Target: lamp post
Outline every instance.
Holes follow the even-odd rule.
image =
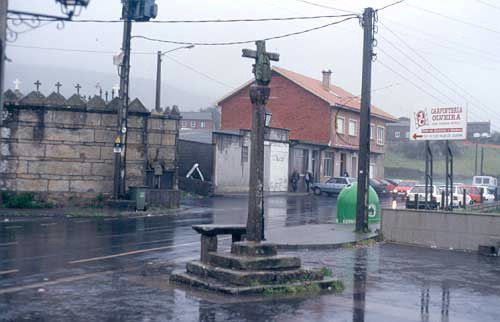
[[[480,133],[477,132],[473,134],[473,137],[475,141],[475,168],[474,175],[478,175],[478,144],[487,139],[491,137],[491,136],[488,132]],[[481,151],[480,170],[480,176],[484,175],[484,147],[481,147]]]
[[[178,47],[168,51],[163,52],[159,51],[157,53],[157,62],[156,93],[155,109],[158,113],[160,111],[161,99],[161,70],[162,56],[163,56],[168,53],[178,50],[183,49],[191,49],[195,47],[194,45],[187,45],[189,46],[184,46]]]
[[[474,175],[477,175],[477,165],[478,147],[479,139],[481,135],[479,134],[481,133],[474,133],[473,136],[475,143],[475,166]]]

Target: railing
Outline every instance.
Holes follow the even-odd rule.
[[[466,211],[481,212],[488,212],[495,209],[500,208],[500,201],[496,201],[492,202],[485,202],[471,205],[466,207]]]

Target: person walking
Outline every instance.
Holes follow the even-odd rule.
[[[305,182],[306,186],[307,193],[311,192],[310,191],[310,185],[313,179],[313,176],[311,172],[309,171],[307,171],[304,177]]]
[[[297,170],[294,170],[291,176],[292,191],[295,192],[297,191],[297,188],[298,182],[300,178],[299,173],[298,174]]]

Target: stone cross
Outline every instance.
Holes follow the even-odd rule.
[[[108,91],[106,91],[105,94],[105,100],[107,104],[108,101]]]
[[[81,85],[79,84],[78,83],[75,87],[77,91],[77,94],[80,95],[80,93]]]
[[[272,73],[270,61],[279,61],[279,54],[275,53],[267,53],[265,49],[265,41],[256,41],[257,50],[243,49],[242,57],[254,58],[253,71],[257,84],[250,85],[250,98],[253,106],[252,121],[250,170],[248,212],[246,234],[247,241],[258,243],[265,239],[264,232],[264,203],[263,198],[264,176],[264,143],[265,121],[265,106],[270,95],[270,91],[269,84],[271,80]]]
[[[62,87],[62,84],[58,81],[55,85],[55,86],[57,89],[57,93],[60,94],[60,87]]]
[[[39,88],[41,84],[42,83],[38,80],[34,83],[36,86],[36,91],[39,92]]]
[[[114,87],[111,91],[111,97],[113,100],[115,96],[115,92]]]
[[[99,88],[99,96],[102,98],[103,91],[102,88]]]
[[[272,71],[271,68],[270,61],[279,61],[279,54],[276,53],[266,52],[265,45],[265,41],[256,41],[257,50],[245,49],[242,50],[242,57],[253,58],[255,59],[255,63],[253,66],[253,71],[257,84],[266,86],[270,84]]]
[[[15,86],[15,90],[19,90],[20,88],[21,81],[20,80],[16,78],[13,82],[14,86]]]

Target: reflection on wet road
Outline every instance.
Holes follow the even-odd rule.
[[[298,253],[306,266],[329,267],[346,283],[346,291],[341,295],[330,295],[259,300],[230,298],[173,288],[167,282],[169,271],[181,267],[189,259],[199,255],[199,238],[190,227],[199,223],[244,223],[246,218],[246,198],[213,198],[186,202],[190,206],[176,215],[122,219],[75,219],[11,220],[0,225],[0,321],[272,321],[498,321],[500,297],[500,262],[498,258],[479,257],[473,254],[444,251],[387,244],[368,248],[343,249],[324,251],[306,251]],[[334,222],[335,218],[335,199],[324,197],[273,197],[265,199],[267,229],[286,226]]]

